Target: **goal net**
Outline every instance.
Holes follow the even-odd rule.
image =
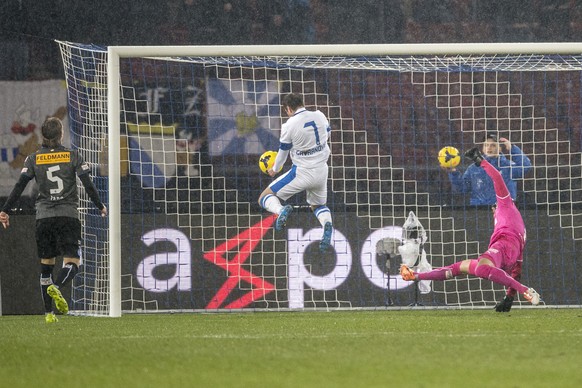
[[[399,246],[407,241],[405,223],[412,214],[426,233],[418,251],[433,268],[484,253],[493,227],[490,207],[470,206],[470,195],[453,190],[447,172],[438,167],[437,154],[443,146],[454,146],[462,152],[481,143],[488,132],[508,139],[530,159],[532,167],[517,183],[517,202],[529,231],[521,282],[537,289],[546,304],[580,304],[581,271],[576,268],[582,233],[581,119],[582,115],[582,57],[579,45],[536,44],[171,47],[109,47],[59,42],[67,85],[72,142],[93,166],[93,176],[111,212],[108,225],[102,224],[87,198],[82,198],[84,226],[83,264],[74,284],[72,310],[82,314],[120,315],[122,311],[181,311],[382,308],[419,304],[427,306],[489,307],[504,296],[504,288],[472,276],[418,285],[399,279]],[[281,97],[290,91],[303,94],[307,109],[319,109],[329,118],[332,129],[328,203],[334,219],[333,249],[322,255],[317,249],[322,229],[300,194],[288,201],[296,208],[284,232],[274,232],[274,217],[256,204],[259,194],[272,180],[258,169],[258,158],[265,150],[277,150],[280,129],[286,118],[280,107]],[[463,161],[458,168],[463,172],[470,164]]]

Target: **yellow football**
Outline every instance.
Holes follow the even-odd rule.
[[[438,154],[438,160],[440,165],[445,168],[453,168],[459,165],[461,160],[461,156],[458,150],[454,147],[450,146],[446,146],[441,149]]]
[[[259,166],[262,172],[268,175],[267,171],[273,167],[277,153],[276,151],[266,151],[260,156],[259,161]]]

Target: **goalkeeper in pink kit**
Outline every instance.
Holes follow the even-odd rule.
[[[505,298],[494,308],[499,312],[509,312],[513,302],[515,294],[519,292],[523,297],[534,305],[540,304],[540,296],[535,290],[520,283],[524,249],[526,241],[526,229],[520,213],[514,203],[499,171],[492,166],[481,154],[478,148],[473,148],[465,153],[465,157],[473,161],[477,166],[481,166],[493,181],[498,204],[494,208],[494,230],[487,250],[476,259],[464,260],[445,267],[435,269],[429,272],[421,273],[415,273],[407,266],[403,264],[400,269],[400,274],[404,280],[446,280],[464,274],[470,274],[505,286],[507,291]]]

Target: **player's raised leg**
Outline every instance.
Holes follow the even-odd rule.
[[[432,280],[440,281],[449,279],[464,274],[468,274],[483,278],[504,286],[507,288],[513,288],[523,295],[524,298],[534,305],[540,304],[540,295],[533,289],[525,286],[514,279],[502,270],[486,263],[487,258],[482,258],[483,262],[480,266],[478,260],[473,259],[457,262],[449,266],[438,268],[428,272],[420,273],[413,272],[411,268],[403,263],[400,268],[400,274],[403,280],[409,281]]]
[[[278,215],[275,225],[275,229],[278,231],[283,229],[286,225],[287,220],[294,208],[290,205],[283,206],[277,196],[273,192],[270,188],[266,188],[263,192],[259,198],[258,202],[261,207],[270,212]]]
[[[476,268],[475,275],[482,278],[487,279],[493,282],[504,286],[507,288],[512,288],[516,290],[527,300],[534,305],[540,304],[540,295],[533,289],[522,284],[510,276],[502,269],[489,265],[480,265]]]

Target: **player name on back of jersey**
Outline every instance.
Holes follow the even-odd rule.
[[[326,144],[321,144],[314,147],[304,151],[298,150],[296,151],[296,155],[301,156],[308,156],[321,151],[324,149],[325,145]]]
[[[43,164],[47,164],[66,163],[70,162],[70,152],[65,152],[50,153],[40,154],[36,154],[36,165]]]

